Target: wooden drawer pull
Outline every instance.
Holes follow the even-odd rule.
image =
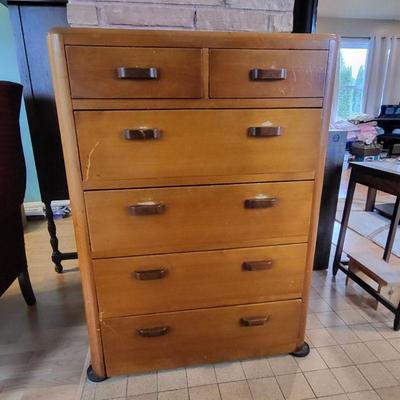
[[[167,269],[163,268],[159,269],[149,270],[134,271],[133,274],[134,278],[138,280],[155,280],[164,278],[167,274]]]
[[[129,206],[129,210],[131,215],[138,216],[152,215],[161,214],[165,212],[165,205],[162,203],[137,203],[139,204],[131,205]]]
[[[240,319],[240,325],[246,327],[260,326],[265,325],[269,318],[269,316],[257,316],[255,317],[244,317]]]
[[[287,69],[285,68],[257,69],[251,69],[249,75],[251,80],[254,81],[266,81],[285,80],[287,77]]]
[[[278,136],[282,135],[283,131],[283,128],[279,126],[261,126],[259,127],[249,127],[248,130],[248,136],[251,137],[269,137]]]
[[[118,78],[123,79],[157,79],[158,77],[158,73],[157,68],[153,67],[146,68],[128,67],[121,67],[117,68],[117,74]]]
[[[138,334],[143,337],[156,337],[163,336],[169,333],[170,331],[170,327],[166,326],[164,326],[160,327],[146,328],[140,329],[138,330]]]
[[[242,267],[243,270],[248,271],[258,271],[271,269],[273,264],[272,260],[265,260],[261,261],[257,261],[243,262]]]
[[[138,129],[124,129],[123,134],[124,138],[127,140],[154,140],[159,139],[161,135],[161,131],[158,129],[148,129],[140,128]]]
[[[244,203],[245,208],[250,209],[266,208],[270,208],[274,207],[277,203],[278,199],[274,197],[255,197],[257,198],[250,199],[246,199]]]

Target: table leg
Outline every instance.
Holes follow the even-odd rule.
[[[351,208],[354,195],[356,183],[354,179],[351,174],[347,193],[346,198],[341,224],[340,231],[338,239],[337,244],[333,266],[333,275],[336,276],[338,269],[338,265],[340,262],[343,249],[346,232],[347,227],[349,219]]]
[[[368,186],[368,190],[367,197],[365,207],[365,211],[374,211],[375,204],[376,200],[377,193],[377,189],[376,189],[369,187]]]
[[[390,227],[386,244],[384,253],[383,258],[386,262],[389,262],[394,241],[398,226],[399,226],[400,218],[400,197],[397,197],[396,200],[392,217]]]

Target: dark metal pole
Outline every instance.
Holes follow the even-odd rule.
[[[318,0],[295,0],[293,22],[293,33],[311,33],[315,32],[316,25],[317,15]]]

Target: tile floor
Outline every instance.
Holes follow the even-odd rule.
[[[309,310],[307,330],[307,340],[311,348],[309,356],[305,358],[295,358],[289,355],[171,370],[124,377],[116,377],[99,384],[85,383],[81,400],[108,400],[112,399],[143,400],[298,400],[313,399],[336,400],[400,400],[400,333],[392,330],[392,314],[381,308],[376,312],[372,299],[355,286],[345,287],[344,276],[339,273],[335,279],[325,272],[314,272]]]

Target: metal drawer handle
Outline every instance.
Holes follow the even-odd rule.
[[[243,270],[248,271],[256,271],[267,270],[272,268],[273,262],[272,260],[264,260],[262,261],[257,261],[243,262],[242,267]]]
[[[255,81],[268,81],[283,80],[287,79],[287,69],[285,68],[278,68],[262,69],[256,68],[249,71],[250,80]]]
[[[160,269],[148,270],[144,270],[134,271],[132,275],[133,275],[135,279],[140,280],[155,280],[165,278],[167,274],[167,270],[166,268],[162,268]]]
[[[163,203],[159,203],[148,202],[144,203],[139,203],[134,205],[130,205],[129,207],[129,211],[131,215],[138,216],[152,215],[161,214],[165,212],[166,207]]]
[[[130,67],[118,67],[117,70],[117,77],[120,79],[157,79],[158,77],[158,73],[157,68],[153,67],[146,68]]]
[[[283,127],[279,126],[262,126],[258,127],[249,127],[247,132],[249,137],[269,137],[278,136],[282,135],[283,131]]]
[[[169,333],[170,331],[170,327],[168,326],[161,326],[163,327],[144,328],[137,331],[140,336],[145,337],[156,337],[163,336]]]
[[[240,320],[240,325],[244,327],[249,327],[266,325],[264,324],[269,320],[269,316],[258,316],[254,317],[242,317]]]
[[[261,197],[257,197],[250,199],[246,199],[244,203],[245,208],[249,209],[270,208],[275,207],[278,201],[279,200],[275,197],[266,197],[268,196],[263,197],[259,196]]]
[[[155,129],[145,128],[140,128],[138,129],[124,129],[123,132],[124,139],[129,140],[155,140],[160,138],[161,136],[161,132],[159,129],[153,128]]]

